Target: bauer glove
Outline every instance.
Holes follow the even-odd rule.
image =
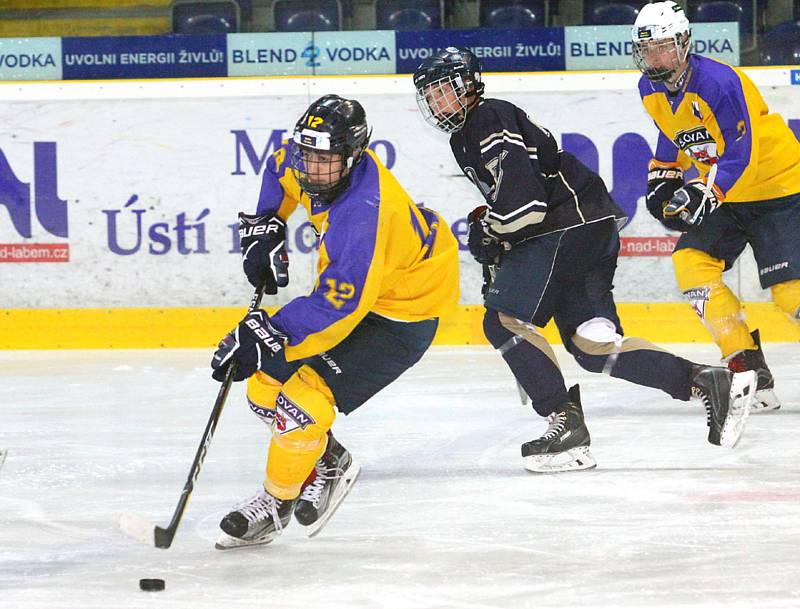
[[[258,370],[262,369],[262,364],[265,360],[282,352],[286,335],[272,324],[270,319],[266,312],[259,308],[249,312],[241,322],[228,334],[221,340],[212,358],[211,365],[213,369],[212,376],[215,380],[222,382],[231,363],[235,360],[238,364],[233,380],[237,382],[248,378]]]
[[[271,212],[260,215],[239,214],[239,234],[243,260],[243,268],[249,282],[255,287],[259,287],[265,279],[265,274],[270,273],[266,277],[267,285],[265,292],[269,294],[277,294],[277,288],[287,286],[289,281],[288,270],[289,261],[285,247],[286,231],[286,225],[282,220]]]
[[[663,209],[677,191],[684,186],[684,172],[678,163],[672,163],[651,159],[648,166],[647,191],[646,202],[647,208],[651,215],[659,221],[663,220]]]
[[[479,206],[472,211],[468,217],[469,226],[468,239],[468,247],[471,254],[475,260],[484,265],[493,265],[499,263],[500,256],[504,249],[501,243],[489,233],[488,225],[486,224],[485,217],[488,210],[488,206]]]
[[[662,222],[668,229],[685,232],[701,224],[705,218],[721,204],[723,200],[722,192],[715,186],[707,189],[705,177],[692,180],[676,192],[663,209],[663,217]]]

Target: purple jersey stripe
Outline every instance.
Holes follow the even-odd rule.
[[[750,164],[752,149],[752,131],[748,109],[740,76],[730,66],[702,57],[694,57],[702,77],[695,79],[698,94],[709,105],[723,136],[725,144],[724,154],[719,158],[719,166],[716,183],[724,194],[733,186]]]
[[[350,187],[343,195],[332,203],[328,218],[328,226],[322,244],[330,262],[319,277],[316,288],[310,295],[294,299],[279,310],[273,318],[275,324],[289,336],[289,345],[295,346],[353,314],[359,309],[368,275],[374,257],[379,227],[380,180],[377,165],[368,155],[354,170]],[[360,309],[365,315],[373,303]]]
[[[262,183],[256,210],[257,215],[270,211],[275,212],[279,210],[284,197],[284,191],[279,181],[285,174],[289,167],[288,161],[283,163],[280,172],[276,171],[276,165],[274,155],[270,155],[268,159],[262,175]],[[285,158],[289,159],[289,145],[286,141],[281,147],[285,152]]]

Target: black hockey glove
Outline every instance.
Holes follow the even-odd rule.
[[[685,232],[701,224],[705,218],[721,204],[723,198],[721,191],[714,185],[709,191],[703,178],[698,178],[691,181],[675,193],[663,210],[662,222],[668,229]]]
[[[238,364],[233,380],[237,382],[248,378],[260,369],[264,360],[283,351],[286,336],[272,324],[266,312],[259,308],[248,313],[246,317],[228,334],[221,340],[213,356],[211,364],[213,369],[212,376],[215,380],[222,382],[231,363],[235,359]]]
[[[663,209],[677,191],[684,186],[684,172],[678,163],[669,163],[653,159],[649,162],[648,171],[646,205],[651,215],[659,221],[663,221]]]
[[[500,256],[504,249],[501,243],[488,232],[488,227],[485,221],[485,215],[488,210],[488,206],[479,206],[472,211],[468,217],[469,226],[468,241],[468,247],[471,254],[475,260],[484,265],[491,265],[498,264],[500,260]]]
[[[249,282],[255,287],[259,286],[268,271],[266,294],[277,294],[277,288],[287,286],[289,281],[288,270],[288,256],[285,248],[286,230],[286,224],[279,218],[270,212],[260,215],[239,214],[239,234],[243,260],[243,268]]]

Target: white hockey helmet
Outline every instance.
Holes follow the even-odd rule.
[[[682,74],[690,50],[691,36],[690,24],[682,7],[672,0],[645,4],[638,14],[631,32],[632,36],[634,61],[641,72],[652,82],[674,82]]]

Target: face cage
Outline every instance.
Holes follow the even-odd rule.
[[[634,42],[633,58],[637,67],[649,81],[663,83],[670,82],[687,58],[690,46],[690,34],[677,34],[673,37],[639,42]],[[652,67],[645,58],[645,50],[650,49],[649,54],[663,52],[663,47],[671,46],[674,51],[674,59],[671,66]]]
[[[460,74],[454,75],[449,75],[435,81],[420,86],[417,90],[416,98],[418,106],[426,122],[445,133],[452,133],[460,130],[466,121],[467,111],[467,89]]]
[[[318,150],[313,148],[301,146],[292,143],[290,165],[294,176],[303,191],[313,197],[328,200],[334,198],[349,185],[350,177],[350,169],[353,163],[353,157],[346,157],[339,153]],[[304,154],[313,152],[330,156],[330,160],[308,164],[316,171],[310,172],[306,170],[306,160]],[[337,167],[333,168],[335,162]]]

